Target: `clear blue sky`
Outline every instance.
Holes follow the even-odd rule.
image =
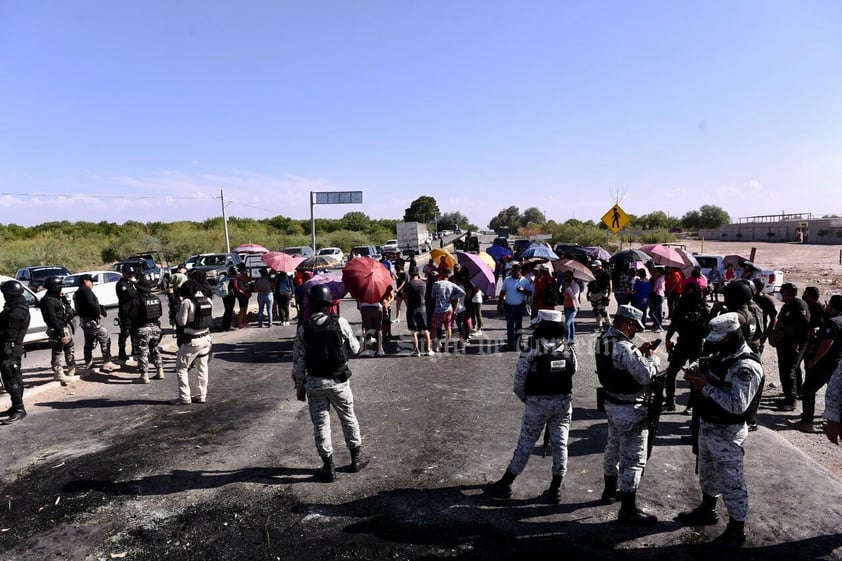
[[[551,219],[599,220],[619,193],[623,209],[636,215],[661,210],[678,217],[705,204],[719,205],[733,217],[785,212],[842,213],[842,1],[589,2],[484,0],[352,1],[33,1],[0,0],[0,193],[0,222],[33,225],[52,220],[200,220],[222,214],[218,194],[224,188],[229,216],[308,218],[310,191],[363,190],[364,205],[316,206],[317,217],[336,217],[359,210],[374,218],[400,218],[411,201],[422,195],[434,196],[443,212],[458,211],[482,227],[503,207],[538,207]]]

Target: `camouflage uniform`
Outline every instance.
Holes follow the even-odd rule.
[[[715,497],[721,494],[730,517],[737,521],[745,521],[748,515],[748,496],[743,467],[744,456],[743,443],[748,433],[748,427],[745,421],[733,422],[715,421],[716,417],[701,413],[699,440],[699,479],[703,493]],[[745,356],[752,352],[745,343],[735,354],[718,359],[726,362],[729,358],[740,357],[728,367],[724,374],[715,372],[716,357],[712,358],[711,374],[723,379],[724,387],[717,387],[710,382],[701,389],[701,399],[715,403],[725,412],[738,416],[746,413],[759,387],[763,374],[760,363]]]
[[[825,420],[842,423],[842,362],[840,362],[827,385],[825,396],[825,408],[823,416]]]
[[[143,379],[147,379],[150,357],[154,367],[157,371],[162,368],[163,363],[159,345],[162,334],[161,328],[159,322],[145,324],[137,328],[133,342],[138,371]]]
[[[619,467],[619,486],[621,493],[634,492],[637,488],[646,463],[648,431],[648,412],[644,403],[647,388],[658,373],[660,362],[657,356],[645,357],[631,340],[613,326],[597,341],[596,353],[608,352],[615,367],[627,371],[643,388],[635,394],[618,394],[606,392],[606,402],[605,407],[608,420],[608,436],[603,465],[605,477],[617,477]],[[602,339],[616,337],[616,343],[603,349]]]
[[[81,325],[84,335],[84,340],[83,355],[86,364],[91,363],[93,359],[93,349],[99,344],[104,362],[109,362],[111,359],[111,340],[107,329],[97,317],[92,319],[82,319]]]

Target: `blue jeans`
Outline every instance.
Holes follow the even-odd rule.
[[[258,318],[258,326],[262,327],[264,319],[264,307],[268,313],[268,323],[270,327],[273,322],[273,304],[274,298],[272,293],[264,294],[258,293],[258,305],[259,309]]]
[[[641,311],[642,315],[642,323],[646,326],[648,314],[648,306],[649,304],[648,299],[637,299],[632,301],[632,305],[636,308]]]
[[[649,313],[654,325],[654,329],[662,329],[663,308],[664,298],[663,296],[653,294],[649,298]]]
[[[630,300],[630,297],[628,293],[615,292],[614,295],[618,306],[629,304]]]
[[[516,349],[518,340],[522,331],[522,321],[525,314],[525,303],[517,305],[504,304],[504,310],[506,319],[507,331],[507,343],[510,349]]]
[[[566,340],[572,344],[575,340],[575,318],[577,314],[578,309],[573,307],[564,307],[565,324],[566,336]]]

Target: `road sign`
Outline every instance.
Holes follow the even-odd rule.
[[[630,222],[630,218],[617,203],[602,217],[602,221],[612,232],[617,233],[624,228]]]
[[[362,204],[362,191],[347,191],[341,192],[311,192],[311,196],[315,195],[314,204]]]

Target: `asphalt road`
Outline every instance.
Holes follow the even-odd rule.
[[[172,354],[166,354],[167,379],[146,385],[132,383],[135,373],[96,374],[68,387],[51,386],[27,399],[28,419],[0,429],[3,457],[0,469],[0,558],[7,560],[42,559],[226,560],[243,559],[505,559],[558,556],[576,559],[828,559],[842,559],[842,539],[836,523],[842,513],[842,484],[776,433],[786,428],[785,418],[769,408],[773,390],[764,399],[761,430],[750,435],[746,448],[746,470],[751,499],[750,536],[746,550],[735,556],[712,551],[704,544],[724,530],[724,522],[712,528],[684,528],[671,520],[677,512],[696,505],[700,494],[691,451],[678,440],[687,432],[687,418],[677,413],[664,416],[657,447],[643,479],[638,499],[662,519],[654,528],[627,528],[615,522],[618,506],[600,505],[605,419],[595,408],[592,316],[583,312],[578,346],[580,366],[574,382],[574,416],[569,445],[570,460],[560,505],[545,505],[540,496],[549,484],[551,459],[542,457],[540,446],[515,484],[515,497],[507,501],[486,499],[481,486],[503,474],[519,433],[522,405],[510,391],[517,354],[497,352],[506,331],[492,304],[485,305],[485,336],[465,352],[410,358],[404,323],[394,324],[395,341],[384,359],[365,356],[352,359],[352,385],[370,466],[357,475],[347,471],[349,459],[335,415],[333,435],[339,474],[335,484],[316,483],[311,476],[319,464],[306,405],[295,400],[290,374],[293,327],[252,328],[215,335],[208,404],[178,407],[169,404],[177,396]],[[359,318],[352,301],[345,300],[341,311],[359,331]],[[29,371],[42,350],[28,355],[24,366]]]

